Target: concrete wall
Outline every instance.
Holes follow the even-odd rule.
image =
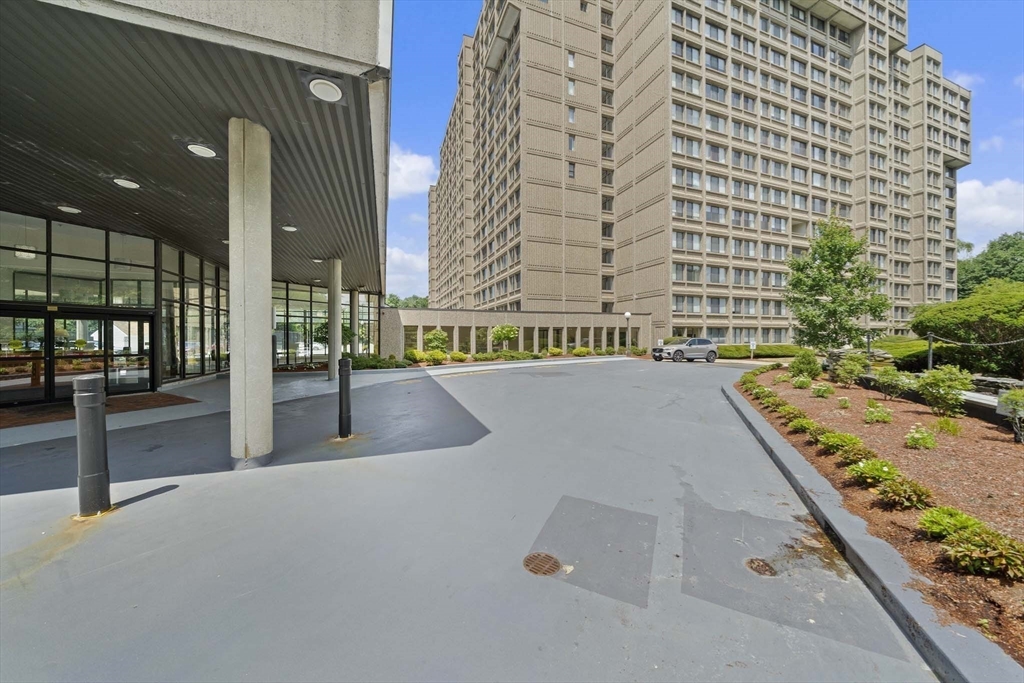
[[[437,309],[410,309],[380,308],[381,355],[401,357],[405,353],[404,327],[417,327],[417,346],[421,351],[423,334],[435,328],[452,328],[457,335],[459,328],[470,328],[472,352],[481,352],[489,349],[476,348],[477,328],[488,328],[503,324],[515,325],[521,329],[519,341],[510,343],[509,348],[517,350],[527,348],[522,328],[532,328],[534,332],[532,337],[534,350],[555,344],[555,330],[561,330],[561,348],[566,349],[570,335],[576,339],[575,346],[582,346],[581,339],[588,339],[590,348],[605,348],[606,335],[595,340],[595,330],[617,329],[625,332],[626,320],[622,314],[496,311]],[[638,346],[650,348],[653,344],[651,333],[651,315],[638,313],[630,318],[630,327],[638,338]],[[548,342],[543,344],[540,329],[548,330]],[[458,340],[449,335],[454,348],[458,348]],[[618,330],[614,335],[617,347],[620,336]]]

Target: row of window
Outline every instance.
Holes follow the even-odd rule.
[[[727,344],[731,336],[732,343],[741,344],[757,341],[760,336],[760,343],[787,343],[789,339],[789,328],[755,327],[709,327],[705,328],[700,326],[673,326],[672,331],[674,337],[708,339],[717,344]]]
[[[730,284],[729,272],[730,268],[726,266],[674,263],[672,267],[672,282],[691,283],[702,283],[726,285]],[[742,286],[756,286],[776,288],[786,287],[788,276],[786,272],[762,270],[758,279],[758,270],[734,267],[732,271],[732,284]]]
[[[784,301],[775,299],[767,299],[732,297],[723,297],[679,295],[672,295],[672,309],[673,313],[725,315],[731,314],[742,315],[787,316],[787,308]]]
[[[758,256],[758,241],[754,240],[728,237],[689,232],[673,231],[672,240],[673,249],[722,254],[729,254],[729,243],[731,238],[732,246],[731,253],[735,256],[753,258]],[[790,247],[787,245],[768,242],[760,242],[760,252],[761,258],[771,260],[784,261],[788,258]],[[792,247],[792,256],[797,257],[804,255],[805,249],[798,247]],[[706,247],[703,251],[702,244]]]

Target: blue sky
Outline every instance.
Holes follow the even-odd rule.
[[[959,237],[976,243],[976,251],[993,238],[1005,232],[1024,229],[1024,0],[909,0],[910,48],[925,42],[944,54],[944,75],[972,89],[972,164],[959,172]],[[390,199],[388,221],[388,292],[403,296],[427,293],[427,188],[437,177],[438,153],[454,97],[457,53],[462,35],[473,33],[481,4],[480,0],[395,0],[392,106]]]

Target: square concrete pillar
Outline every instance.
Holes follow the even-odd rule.
[[[350,318],[349,325],[353,334],[351,344],[351,354],[354,356],[359,355],[360,351],[359,331],[358,294],[357,290],[349,291],[350,303]]]
[[[525,346],[523,338],[524,332],[524,327],[518,327],[517,342],[518,346],[516,350],[520,351],[524,350]]]
[[[539,343],[539,328],[535,326],[533,328],[533,341],[532,346],[535,352],[540,352]]]
[[[416,349],[419,351],[423,351],[423,344],[424,330],[422,324],[417,327],[417,334]]]
[[[235,470],[258,466],[268,461],[273,447],[273,414],[272,337],[273,331],[271,233],[271,144],[269,132],[261,126],[245,119],[233,118],[229,121],[228,157],[229,185],[229,233],[231,370],[230,377],[230,445],[232,464]]]
[[[453,325],[453,332],[451,342],[452,351],[459,351],[459,343],[460,339],[459,334],[459,325]]]
[[[343,328],[347,322],[343,320],[343,302],[347,293],[341,287],[342,271],[342,263],[340,259],[330,259],[328,265],[328,380],[337,380],[338,367],[343,351]]]
[[[477,353],[476,344],[477,330],[477,326],[471,326],[470,351],[470,355]]]

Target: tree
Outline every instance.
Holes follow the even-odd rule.
[[[962,298],[970,296],[981,284],[992,279],[1000,279],[1017,282],[1024,282],[1024,230],[1013,233],[1007,233],[990,242],[985,250],[978,255],[960,260],[958,264],[958,296]]]
[[[868,332],[858,324],[865,314],[876,320],[883,320],[889,308],[889,299],[877,290],[878,269],[865,260],[867,238],[858,239],[848,225],[834,215],[818,223],[806,255],[789,259],[790,276],[784,300],[797,320],[795,343],[824,351],[845,346],[861,339]]]
[[[389,307],[397,308],[401,306],[401,301],[397,295],[393,294],[388,294],[385,300],[385,305]]]
[[[328,326],[325,321],[314,326],[312,335],[314,344],[316,343],[327,346],[329,342],[329,337]],[[348,325],[342,325],[342,345],[345,346],[349,345],[353,337],[353,333]]]
[[[428,308],[428,301],[427,297],[412,295],[403,299],[394,294],[388,294],[385,300],[386,305],[393,308]]]
[[[508,342],[517,338],[519,332],[518,327],[507,324],[494,326],[491,331],[491,336],[492,344],[502,343],[502,350],[507,349]]]
[[[428,352],[435,351],[445,352],[449,341],[448,334],[442,329],[436,328],[423,334],[423,342],[424,350]]]
[[[954,301],[923,306],[915,309],[910,328],[922,338],[930,332],[936,336],[957,342],[979,344],[1000,344],[995,346],[942,347],[943,362],[951,362],[977,372],[992,372],[1024,378],[1024,342],[1009,344],[1005,342],[1024,339],[1024,283],[1001,280],[991,280],[979,286],[970,296]]]

